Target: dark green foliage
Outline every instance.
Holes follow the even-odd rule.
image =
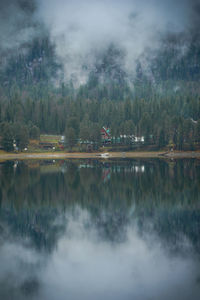
[[[15,149],[22,150],[27,147],[27,146],[29,142],[29,131],[27,127],[27,126],[24,125],[18,122],[19,123],[0,123],[0,127],[1,137],[2,138],[1,143],[2,146],[5,151],[12,151]]]
[[[80,124],[79,120],[75,117],[70,117],[67,121],[67,128],[73,128],[76,136],[77,137],[79,136]]]
[[[75,130],[71,127],[67,128],[66,127],[65,136],[65,141],[66,147],[70,148],[71,150],[72,148],[77,142],[77,138]]]
[[[1,117],[2,122],[8,122],[18,129],[20,126],[25,127],[25,119],[27,121],[29,132],[25,129],[20,129],[16,136],[17,145],[19,146],[18,139],[26,140],[20,145],[20,149],[27,145],[27,135],[31,138],[39,138],[39,133],[56,134],[62,134],[70,128],[73,130],[75,145],[79,138],[84,141],[90,141],[99,144],[100,138],[100,129],[104,126],[111,128],[111,135],[115,137],[122,135],[130,136],[128,135],[144,136],[146,146],[153,145],[158,148],[162,148],[172,143],[174,148],[179,149],[192,149],[199,145],[200,139],[200,110],[196,107],[200,107],[200,103],[199,97],[193,98],[176,95],[159,99],[159,97],[142,99],[134,99],[126,101],[115,101],[104,99],[100,101],[84,99],[73,99],[69,96],[62,97],[54,93],[54,97],[47,94],[46,99],[39,101],[29,98],[25,100],[20,92],[14,94],[10,99],[5,96],[0,97]],[[131,143],[131,139],[127,138],[126,143]],[[191,107],[195,107],[195,112]]]
[[[163,129],[162,128],[159,135],[159,139],[158,144],[159,148],[161,148],[165,147],[167,143],[165,133]]]
[[[1,129],[2,140],[1,142],[2,146],[4,149],[5,150],[9,152],[9,151],[13,151],[14,149],[13,145],[14,137],[13,130],[12,126],[8,123],[4,123],[6,124],[2,124]]]
[[[200,118],[197,123],[197,125],[195,131],[195,139],[197,143],[200,139]]]
[[[27,147],[27,146],[29,142],[29,135],[27,127],[22,125],[23,124],[18,123],[16,124],[14,124],[14,135],[16,143],[17,146],[19,150],[22,150]]]
[[[40,131],[38,127],[34,125],[30,128],[29,133],[29,135],[31,139],[39,139],[40,135]]]

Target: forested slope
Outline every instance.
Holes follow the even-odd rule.
[[[135,62],[135,69],[129,72],[124,68],[126,53],[116,45],[112,43],[96,56],[96,60],[93,66],[84,64],[80,67],[87,75],[81,83],[74,73],[70,78],[66,78],[66,61],[64,67],[62,59],[56,55],[56,46],[50,38],[48,30],[41,24],[33,24],[34,28],[40,27],[40,34],[8,51],[1,49],[0,68],[0,109],[1,137],[6,133],[16,137],[16,130],[31,137],[38,136],[38,132],[56,134],[63,134],[70,131],[74,141],[80,138],[90,140],[99,140],[99,133],[102,126],[110,127],[112,136],[127,135],[144,136],[146,145],[153,144],[160,148],[172,144],[179,149],[188,148],[192,149],[199,143],[200,129],[200,37],[196,31],[187,34],[173,33],[169,34],[161,39],[159,49],[150,50],[139,56]],[[26,5],[21,0],[22,7],[31,15],[34,11],[33,1]]]

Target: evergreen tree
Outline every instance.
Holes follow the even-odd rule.
[[[35,139],[39,139],[40,135],[40,131],[38,127],[34,125],[33,127],[32,125],[29,131],[30,138]]]
[[[21,151],[28,146],[29,140],[29,136],[27,127],[19,123],[16,123],[14,126],[14,135],[16,142],[16,144],[19,150],[21,150]]]
[[[159,139],[158,144],[159,148],[162,148],[166,146],[166,142],[164,129],[161,129],[159,136]]]
[[[66,147],[69,147],[70,149],[70,151],[75,144],[76,146],[77,140],[77,138],[76,133],[74,129],[75,128],[70,127],[68,128],[66,128],[65,135],[65,141]]]
[[[9,152],[14,150],[13,143],[14,142],[13,137],[13,130],[12,126],[8,123],[4,124],[2,132],[2,145],[4,149],[4,150]]]

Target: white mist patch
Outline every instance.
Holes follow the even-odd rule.
[[[123,70],[129,75],[134,75],[137,60],[142,57],[143,67],[148,67],[149,54],[160,47],[160,38],[168,32],[179,32],[185,29],[188,19],[186,1],[167,1],[149,0],[142,1],[136,0],[116,1],[112,0],[108,1],[86,0],[87,1],[76,0],[72,1],[60,0],[42,0],[38,2],[38,18],[43,21],[47,28],[49,29],[52,42],[56,45],[56,51],[57,55],[64,66],[65,74],[66,79],[74,78],[80,84],[85,83],[91,70],[95,71],[95,67],[102,54],[106,52],[110,45],[113,45],[120,49],[125,56],[123,64]]]
[[[0,50],[4,53],[10,52],[14,52],[19,49],[22,51],[22,46],[24,47],[25,44],[33,40],[33,38],[39,35],[39,29],[35,26],[34,21],[34,14],[29,14],[20,7],[19,2],[21,1],[15,0],[8,0],[6,1],[2,0],[0,4],[0,41],[1,39]]]
[[[0,299],[27,299],[27,296],[24,292],[24,288],[27,283],[37,282],[37,275],[39,272],[41,266],[44,262],[44,257],[28,247],[27,247],[19,242],[9,242],[1,243],[0,248]],[[32,292],[37,294],[37,290]]]

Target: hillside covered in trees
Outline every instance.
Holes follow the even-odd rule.
[[[13,150],[8,145],[14,138],[21,150],[27,145],[29,138],[38,138],[40,133],[65,135],[72,144],[76,144],[79,139],[100,142],[100,131],[103,125],[110,128],[112,136],[117,137],[122,135],[129,136],[144,136],[146,146],[153,145],[157,148],[163,148],[171,145],[176,149],[198,149],[200,138],[200,38],[198,31],[191,27],[187,32],[169,32],[160,38],[159,47],[142,52],[134,60],[134,65],[131,70],[126,67],[127,61],[127,52],[122,47],[111,41],[105,46],[103,50],[96,53],[92,65],[89,60],[79,62],[79,73],[70,71],[70,76],[66,76],[67,70],[71,68],[71,62],[58,55],[58,48],[57,41],[53,40],[45,24],[31,19],[37,8],[34,1],[17,1],[18,7],[23,14],[27,30],[34,29],[37,33],[30,39],[25,39],[13,47],[1,46],[0,71],[0,123],[2,142],[6,150]],[[22,25],[18,19],[18,31],[22,30]],[[128,139],[123,143],[131,143]]]

